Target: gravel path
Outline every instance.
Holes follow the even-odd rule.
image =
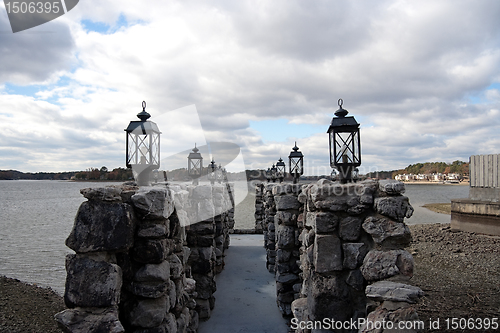
[[[500,318],[500,238],[464,232],[452,232],[448,224],[410,225],[413,237],[413,241],[407,249],[414,256],[415,262],[414,276],[409,283],[419,287],[426,292],[417,309],[420,319],[426,323],[426,332],[492,332],[492,330],[445,330],[445,318]],[[0,332],[47,333],[60,332],[53,317],[54,314],[64,309],[63,299],[50,289],[29,285],[16,280],[0,277]],[[440,319],[440,330],[430,330],[427,326],[429,319],[435,320]]]

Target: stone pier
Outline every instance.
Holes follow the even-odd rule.
[[[125,185],[85,189],[81,191],[88,200],[81,205],[76,216],[73,229],[66,242],[67,246],[77,253],[66,256],[67,277],[64,299],[68,308],[54,316],[62,329],[67,332],[91,332],[178,333],[197,332],[199,320],[207,320],[214,305],[215,276],[224,266],[224,250],[229,246],[229,234],[234,225],[234,214],[230,188],[225,185],[205,186],[167,186],[141,187]]]

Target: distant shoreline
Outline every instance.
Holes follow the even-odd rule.
[[[401,181],[405,184],[418,185],[444,185],[465,186],[469,186],[469,182],[461,182],[457,184],[458,183],[445,183],[441,182],[423,181]]]

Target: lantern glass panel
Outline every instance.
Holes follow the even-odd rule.
[[[190,158],[189,161],[188,169],[189,175],[193,176],[197,176],[201,175],[201,171],[202,159],[194,159]]]
[[[279,178],[284,178],[286,174],[286,165],[281,158],[280,158],[276,165],[276,177]]]
[[[160,153],[160,131],[147,131],[140,127],[142,126],[137,126],[131,131],[127,131],[127,158],[126,163],[127,167],[132,167],[132,165],[150,165],[159,167]],[[145,122],[149,124],[153,122]]]
[[[342,165],[350,165],[357,166],[361,165],[360,150],[359,131],[349,132],[336,132],[332,131],[334,132],[330,132],[331,139],[330,140],[330,144],[333,145],[333,154],[331,154],[331,166]]]
[[[290,170],[290,174],[294,174],[296,173],[302,175],[303,173],[303,159],[300,157],[291,157],[290,160],[290,167],[289,165]]]

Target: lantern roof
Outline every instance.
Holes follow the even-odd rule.
[[[284,166],[285,164],[282,159],[281,156],[279,160],[276,164],[276,166]]]
[[[294,151],[290,152],[289,158],[303,157],[303,156],[302,152],[300,152],[298,147],[297,146],[295,141],[295,146],[291,149]]]
[[[199,153],[199,149],[196,147],[196,143],[195,142],[195,146],[192,151],[189,155],[188,158],[191,159],[202,159],[201,153]]]
[[[348,111],[342,108],[343,100],[339,99],[338,101],[339,109],[334,113],[336,117],[333,117],[330,125],[327,131],[328,134],[334,129],[338,131],[350,131],[359,128],[359,124],[352,115],[347,117]]]
[[[134,132],[138,130],[142,130],[142,134],[150,134],[154,133],[161,134],[161,133],[156,123],[148,120],[151,116],[145,109],[146,107],[146,103],[144,100],[142,103],[143,110],[136,116],[141,120],[137,121],[131,121],[125,131],[129,133]]]

